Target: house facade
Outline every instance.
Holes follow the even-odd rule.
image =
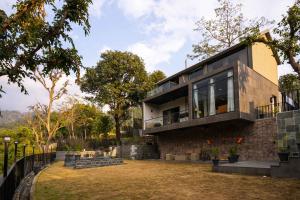
[[[205,157],[211,147],[218,146],[221,150],[221,157],[227,157],[229,146],[238,145],[241,159],[272,160],[276,158],[276,127],[274,119],[257,120],[256,107],[264,105],[276,105],[281,98],[278,89],[278,76],[277,67],[280,61],[270,48],[261,43],[257,43],[252,45],[238,44],[222,52],[177,73],[157,83],[157,87],[149,92],[143,103],[143,135],[154,135],[157,139],[161,158],[165,159],[166,154],[182,155],[187,154],[199,154]],[[267,32],[265,37],[270,37]]]

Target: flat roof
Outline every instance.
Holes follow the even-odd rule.
[[[214,55],[195,64],[170,76],[156,83],[157,84],[162,84],[171,80],[183,74],[185,74],[194,70],[201,66],[204,66],[205,64],[209,64],[214,62],[229,55],[237,52],[249,46],[245,43],[243,42],[241,42],[220,52]],[[272,40],[272,38],[268,30],[260,33],[262,34],[260,35],[264,35],[266,36],[268,40]],[[278,65],[280,64],[280,61],[277,52],[273,49],[272,48],[273,53]]]

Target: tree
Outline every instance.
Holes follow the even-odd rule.
[[[107,139],[108,134],[112,129],[114,125],[112,120],[110,116],[108,115],[101,115],[96,122],[97,124],[97,130],[101,133],[102,133],[105,139]]]
[[[280,76],[279,81],[279,88],[281,92],[290,92],[296,90],[300,90],[300,81],[297,75],[293,74],[285,74],[287,75]]]
[[[204,59],[213,55],[221,51],[234,45],[239,42],[241,38],[251,34],[259,28],[264,26],[270,23],[263,17],[258,20],[249,20],[245,19],[241,11],[242,4],[235,4],[230,0],[218,0],[220,7],[215,8],[215,16],[212,20],[207,20],[203,18],[196,22],[196,27],[195,31],[199,31],[202,36],[202,40],[197,44],[193,45],[193,55],[189,55],[190,58],[195,59],[195,58]]]
[[[100,114],[102,114],[97,108],[96,106],[83,104],[77,104],[73,107],[75,107],[75,111],[77,116],[76,121],[76,129],[84,133],[84,139],[86,140],[88,136],[91,136],[94,123],[95,122],[97,122],[97,119],[103,115]]]
[[[80,103],[79,102],[78,99],[70,96],[66,99],[68,100],[64,102],[61,111],[63,115],[63,121],[64,125],[68,130],[70,137],[75,138],[75,132],[74,125],[78,117],[78,113],[76,111],[76,104]]]
[[[44,88],[48,94],[48,105],[43,105],[39,103],[35,105],[30,107],[30,108],[34,115],[32,120],[27,122],[31,125],[33,131],[36,135],[36,138],[39,138],[40,143],[44,143],[47,148],[52,139],[55,135],[58,130],[63,127],[61,120],[59,115],[53,115],[52,111],[54,102],[60,99],[63,95],[67,93],[66,87],[68,86],[68,81],[65,81],[61,87],[57,91],[57,86],[58,82],[62,77],[64,73],[60,70],[51,70],[48,75],[42,72],[41,70],[37,69],[34,73],[36,79]],[[46,84],[48,79],[50,80],[50,84]]]
[[[101,60],[97,63],[96,67],[90,68],[87,69],[85,74],[81,80],[81,91],[94,95],[88,99],[103,106],[103,105],[107,104],[110,109],[109,113],[113,116],[115,122],[116,136],[117,140],[120,141],[120,128],[124,119],[126,119],[126,113],[130,107],[135,106],[141,102],[141,99],[145,97],[147,86],[146,82],[147,80],[147,74],[142,59],[135,55],[129,52],[113,51],[107,51],[101,54]]]
[[[153,88],[157,82],[166,78],[166,76],[162,71],[158,70],[156,70],[149,74],[149,80],[150,88],[153,89]]]
[[[16,12],[8,16],[4,11],[0,9],[0,77],[4,76],[8,76],[8,83],[17,83],[23,93],[27,93],[26,89],[23,84],[23,78],[28,77],[35,80],[34,72],[38,66],[43,65],[45,75],[55,69],[59,69],[68,75],[72,71],[79,73],[79,69],[82,65],[81,58],[78,54],[70,35],[72,28],[71,24],[82,26],[86,36],[89,32],[90,26],[88,19],[88,8],[92,0],[65,0],[61,2],[62,6],[59,8],[55,6],[56,0],[19,0],[14,6]],[[46,7],[54,13],[48,16],[45,7]],[[4,92],[0,85],[0,95]],[[50,20],[49,16],[54,16]]]
[[[256,31],[250,36],[245,39],[246,43],[250,43],[259,42],[263,43],[267,45],[273,49],[278,52],[283,62],[287,61],[292,67],[294,71],[298,74],[298,78],[300,79],[300,60],[296,58],[299,57],[300,53],[300,0],[297,0],[294,5],[289,8],[286,15],[283,16],[282,20],[278,23],[277,27],[273,31],[275,36],[273,40],[269,40],[265,37],[261,36],[257,27]]]

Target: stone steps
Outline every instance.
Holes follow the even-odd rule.
[[[298,157],[290,157],[289,161],[287,162],[280,162],[278,166],[271,166],[271,176],[273,177],[290,178],[300,178],[300,158]]]

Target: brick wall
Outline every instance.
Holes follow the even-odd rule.
[[[223,159],[227,159],[228,151],[231,146],[235,145],[238,138],[242,138],[241,144],[238,144],[240,157],[240,160],[277,160],[277,146],[276,139],[277,131],[276,118],[266,119],[257,120],[253,123],[242,121],[236,121],[220,123],[208,126],[205,126],[172,131],[157,135],[158,142],[161,158],[164,159],[166,154],[175,154],[198,153],[209,150],[213,147],[216,146],[220,148],[220,157]]]

